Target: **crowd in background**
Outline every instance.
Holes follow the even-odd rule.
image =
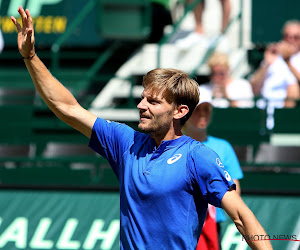
[[[236,107],[245,108],[254,106],[254,99],[259,99],[256,104],[260,108],[266,108],[271,118],[274,112],[274,108],[295,107],[297,101],[300,97],[299,83],[300,77],[300,22],[297,20],[287,20],[283,26],[282,31],[278,30],[278,33],[282,32],[282,40],[267,45],[264,53],[264,57],[260,65],[251,76],[246,79],[233,79],[232,74],[229,55],[216,51],[208,61],[210,72],[210,81],[201,87],[201,95],[207,95],[211,97],[213,106],[218,107]],[[203,12],[205,11],[206,1],[200,1],[193,11],[195,22],[195,29],[182,39],[178,39],[175,43],[178,47],[188,49],[198,43],[204,43],[205,37],[205,31],[203,25]],[[163,35],[163,30],[165,26],[172,23],[170,12],[168,9],[169,0],[151,0],[154,6],[152,38],[153,33],[157,34],[156,39],[150,39],[150,42],[158,42]],[[220,34],[223,34],[230,20],[232,5],[231,0],[220,0],[222,11],[221,27]],[[268,129],[273,127],[273,122],[269,119]],[[157,29],[157,19],[161,20],[159,29]],[[185,4],[190,4],[194,1],[187,0]],[[155,14],[160,8],[160,14]]]

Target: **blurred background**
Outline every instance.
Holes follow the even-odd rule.
[[[36,40],[36,52],[54,76],[70,90],[81,105],[96,115],[105,119],[123,122],[137,129],[139,115],[136,107],[142,91],[142,76],[150,70],[159,67],[180,69],[185,71],[201,85],[209,81],[210,73],[207,61],[215,51],[228,54],[232,77],[249,80],[262,63],[266,47],[272,42],[280,42],[284,23],[288,20],[300,19],[299,9],[300,4],[297,0],[271,1],[231,0],[230,21],[221,33],[222,11],[220,0],[207,0],[203,16],[204,38],[195,44],[185,47],[180,46],[179,40],[190,34],[196,27],[193,10],[201,0],[188,4],[184,1],[116,0],[0,0],[0,26],[3,38],[3,45],[0,59],[0,248],[9,250],[16,249],[119,249],[119,203],[118,182],[106,160],[88,148],[88,139],[57,119],[45,105],[36,91],[17,48],[17,32],[9,16],[19,17],[17,10],[19,5],[29,9],[33,17]],[[270,112],[267,105],[257,105],[265,97],[255,94],[252,106],[247,108],[227,107],[214,107],[212,122],[208,129],[209,134],[229,140],[234,149],[244,173],[244,178],[240,180],[243,199],[252,210],[269,235],[282,240],[272,241],[274,249],[300,249],[300,105],[297,99],[291,107],[276,107]],[[222,249],[249,249],[232,222],[228,219],[222,227]]]

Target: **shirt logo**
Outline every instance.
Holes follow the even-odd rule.
[[[168,165],[169,164],[172,164],[177,161],[181,158],[182,154],[175,154],[175,155],[167,160]]]
[[[227,181],[231,181],[231,177],[227,171],[224,171],[225,177]]]
[[[218,158],[216,158],[216,162],[219,167],[224,168],[224,166],[220,159]]]

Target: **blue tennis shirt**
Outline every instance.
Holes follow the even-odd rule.
[[[208,202],[220,208],[223,195],[235,184],[224,167],[218,155],[211,149],[185,135],[173,140],[164,141],[157,148],[154,140],[148,135],[136,131],[124,124],[108,121],[98,118],[94,124],[89,146],[108,160],[120,182],[120,235],[121,249],[195,249],[201,232],[206,213]]]

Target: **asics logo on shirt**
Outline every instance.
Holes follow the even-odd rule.
[[[227,181],[230,181],[231,180],[231,176],[229,174],[226,170],[224,170],[224,174]],[[224,168],[224,166],[220,159],[218,158],[216,158],[216,162],[219,167]]]
[[[167,160],[168,165],[169,164],[172,164],[177,161],[181,158],[182,154],[175,154],[175,155]]]
[[[227,171],[224,171],[225,177],[227,181],[230,181],[231,179],[231,177]]]

